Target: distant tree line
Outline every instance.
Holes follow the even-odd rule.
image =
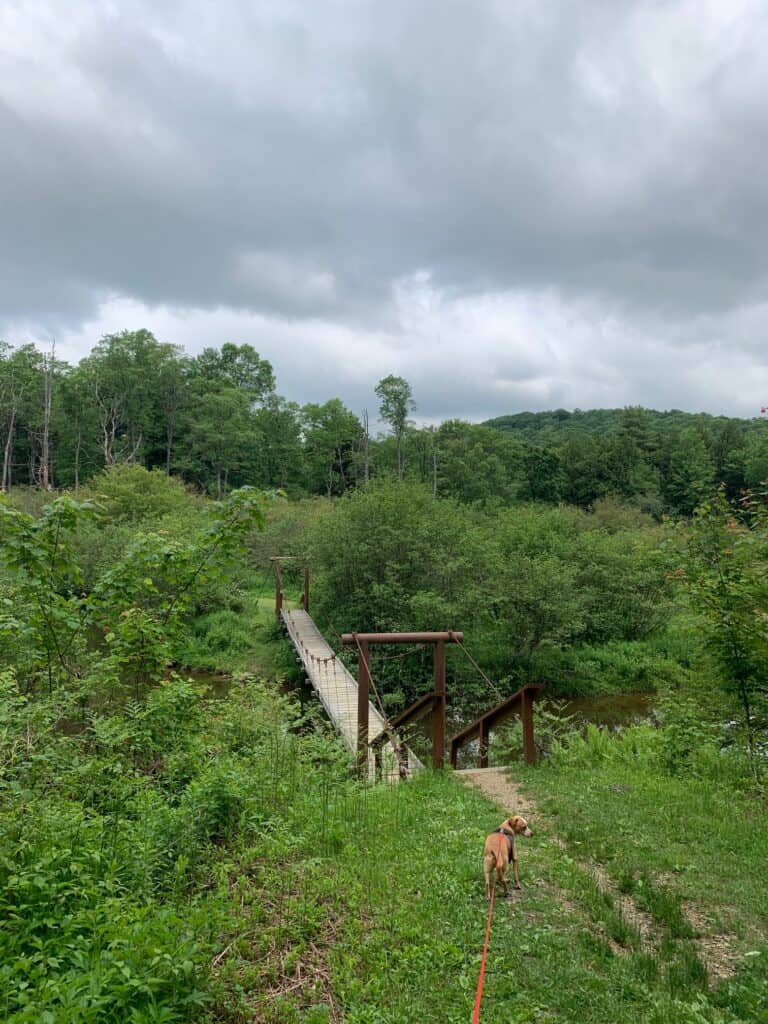
[[[520,413],[477,425],[453,419],[434,427],[418,428],[409,417],[416,408],[409,383],[392,374],[377,383],[378,415],[391,432],[372,439],[367,410],[358,415],[336,398],[301,406],[277,394],[272,366],[249,345],[224,344],[191,357],[174,345],[159,342],[148,329],[107,335],[74,367],[29,344],[14,348],[0,341],[0,489],[7,492],[15,485],[74,489],[107,466],[130,463],[164,470],[217,497],[242,484],[283,488],[291,495],[341,496],[377,475],[424,483],[436,494],[467,502],[564,502],[585,508],[612,496],[654,514],[688,514],[720,484],[731,498],[768,478],[768,424],[761,421],[631,408],[585,412]]]

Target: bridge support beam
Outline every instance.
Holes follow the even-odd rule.
[[[398,644],[432,644],[434,653],[434,692],[427,695],[432,714],[432,762],[434,768],[443,768],[445,759],[446,705],[446,644],[463,642],[463,633],[456,631],[435,631],[429,632],[371,633],[344,633],[341,638],[343,646],[357,644],[359,652],[358,669],[359,724],[358,729],[358,762],[363,763],[362,738],[364,725],[366,747],[368,740],[368,694],[371,683],[370,674],[369,645],[385,643]],[[399,718],[400,724],[413,719],[412,713],[422,709],[421,698]],[[363,711],[363,699],[366,703]]]
[[[544,687],[540,684],[528,684],[482,715],[450,739],[450,763],[455,768],[457,764],[459,750],[467,742],[477,737],[479,742],[478,767],[487,767],[489,738],[492,729],[506,719],[515,715],[520,717],[522,725],[524,758],[527,763],[534,763],[536,759],[534,736],[533,702],[539,697]]]
[[[533,764],[536,759],[536,753],[534,739],[533,700],[530,690],[524,689],[521,696],[521,717],[523,737],[523,743],[524,759],[526,763]]]
[[[284,602],[282,563],[287,562],[294,562],[298,559],[293,556],[273,556],[269,559],[273,564],[275,575],[275,617],[280,620]],[[310,574],[309,567],[305,565],[303,569],[303,584],[300,605],[305,612],[309,613]]]
[[[444,766],[445,733],[446,711],[446,653],[444,640],[438,640],[434,645],[434,690],[436,699],[432,714],[432,753],[433,767],[441,770]]]
[[[283,588],[281,560],[278,558],[272,558],[275,575],[275,615],[277,620],[280,621],[283,604]]]
[[[360,640],[358,650],[358,694],[357,717],[358,721],[357,738],[357,762],[358,772],[363,775],[367,774],[368,767],[369,705],[369,695],[371,679],[370,674],[369,648],[367,641]]]

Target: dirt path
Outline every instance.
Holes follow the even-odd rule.
[[[516,784],[509,779],[506,768],[500,767],[491,768],[462,770],[455,773],[458,778],[482,790],[487,797],[495,802],[511,816],[518,813],[525,817],[532,816],[538,812],[532,800],[524,796]]]
[[[532,821],[534,830],[536,821],[546,819],[533,800],[523,794],[518,785],[509,778],[506,767],[459,770],[455,775],[463,782],[479,789],[508,816],[519,813]],[[683,910],[697,937],[693,940],[699,956],[713,978],[722,979],[734,975],[739,959],[734,935],[708,933],[709,921],[689,903]],[[634,928],[644,949],[658,947],[661,941],[658,927],[650,914],[638,907],[630,897],[620,892],[603,867],[593,862],[577,859],[575,863],[592,878],[599,889],[610,897],[625,920]],[[567,845],[550,829],[549,841],[564,851]],[[566,907],[575,911],[575,906],[562,891],[559,896]],[[625,954],[627,950],[610,941],[615,953]]]

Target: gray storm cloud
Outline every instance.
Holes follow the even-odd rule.
[[[85,352],[101,331],[144,325],[191,349],[225,340],[251,340],[276,363],[281,390],[303,401],[338,393],[352,405],[370,404],[375,373],[402,372],[416,383],[423,416],[486,416],[522,408],[638,402],[753,414],[767,395],[762,343],[768,321],[765,242],[768,186],[763,167],[768,116],[768,7],[763,3],[569,3],[478,0],[301,3],[69,2],[65,20],[58,4],[9,0],[0,9],[0,332],[12,341],[57,336],[73,359]]]

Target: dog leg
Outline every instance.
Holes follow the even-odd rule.
[[[516,890],[520,890],[522,887],[520,883],[519,874],[518,861],[516,856],[513,861],[514,887]]]
[[[504,893],[504,898],[509,898],[510,894],[508,882],[508,863],[499,872],[501,879],[503,887]]]

